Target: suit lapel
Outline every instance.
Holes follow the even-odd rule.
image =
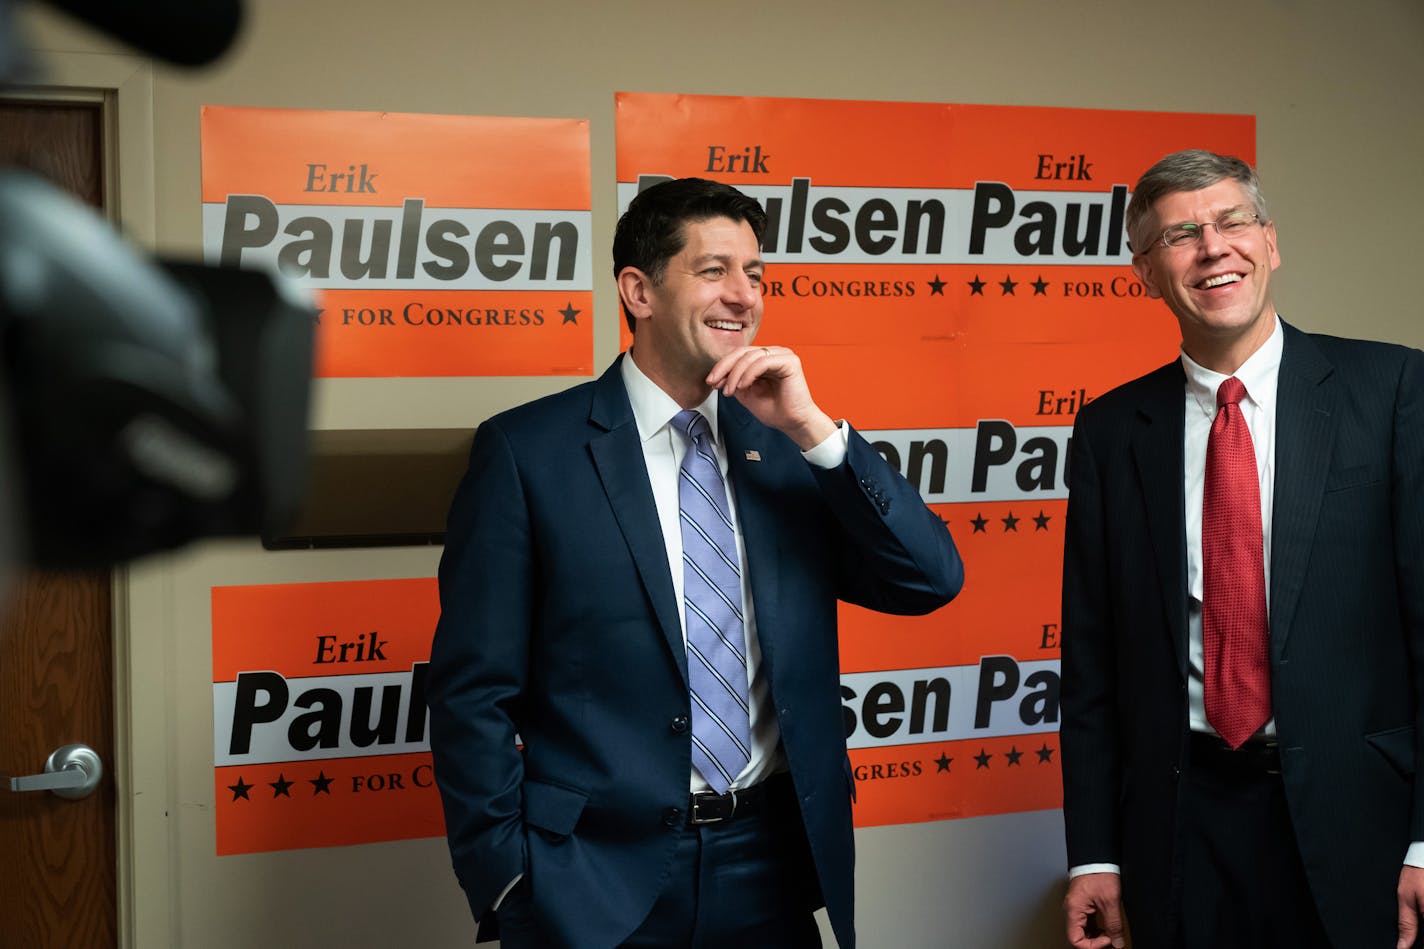
[[[750,579],[760,650],[768,671],[773,667],[776,644],[772,631],[779,629],[778,612],[778,546],[775,513],[768,501],[772,494],[765,486],[778,457],[770,445],[770,439],[779,435],[759,423],[737,401],[718,397],[719,425],[728,456],[730,480],[748,562],[743,567]]]
[[[1285,336],[1278,384],[1271,551],[1270,618],[1273,651],[1277,657],[1283,651],[1302,588],[1330,464],[1336,430],[1335,389],[1328,381],[1333,368],[1307,335],[1283,323]]]
[[[667,555],[636,424],[621,375],[621,356],[595,383],[590,423],[602,431],[590,439],[590,451],[611,508],[627,544],[667,643],[685,684],[687,680],[686,657],[676,599],[669,570]]]
[[[1180,670],[1185,677],[1187,668],[1187,621],[1186,554],[1184,499],[1184,375],[1179,362],[1175,361],[1147,377],[1131,435],[1132,449],[1144,502],[1166,622]]]

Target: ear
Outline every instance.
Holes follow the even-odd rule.
[[[621,301],[629,314],[636,319],[647,319],[652,313],[652,296],[653,284],[647,274],[635,267],[625,267],[617,276],[617,284]]]
[[[1277,238],[1274,222],[1267,222],[1263,227],[1264,234],[1268,252],[1271,269],[1273,271],[1280,266],[1281,260],[1278,249]]]
[[[1132,261],[1132,269],[1145,288],[1147,297],[1154,299],[1159,299],[1163,296],[1155,283],[1153,269],[1150,259],[1146,254],[1134,254]]]

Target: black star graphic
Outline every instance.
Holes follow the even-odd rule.
[[[1052,759],[1053,749],[1049,748],[1046,743],[1035,753],[1038,755],[1039,763],[1046,763],[1051,762]]]
[[[561,325],[571,323],[577,324],[577,316],[581,311],[572,307],[571,301],[566,304],[566,307],[558,312],[561,313],[564,319]]]
[[[254,785],[244,783],[240,775],[238,781],[235,785],[227,786],[233,793],[233,802],[239,799],[250,800],[248,792]]]
[[[1051,516],[1046,516],[1041,509],[1039,514],[1033,517],[1036,526],[1034,531],[1041,530],[1047,530],[1047,526]]]
[[[1046,295],[1046,290],[1048,286],[1048,283],[1042,279],[1040,275],[1032,284],[1034,291],[1034,295]]]
[[[979,279],[978,275],[976,274],[975,278],[968,283],[971,295],[983,295],[983,288],[986,284]]]
[[[1006,753],[1005,756],[1008,760],[1010,766],[1016,766],[1020,765],[1020,759],[1024,753],[1017,751],[1016,746],[1011,748],[1010,752]]]
[[[290,788],[294,782],[286,781],[283,774],[279,773],[277,781],[268,784],[274,789],[273,797],[285,796],[290,798]]]
[[[973,757],[977,761],[976,770],[981,769],[986,769],[990,767],[990,760],[992,756],[984,751],[981,746],[981,752]]]
[[[1001,519],[1005,525],[1004,530],[1005,532],[1012,531],[1017,532],[1017,524],[1020,519],[1014,516],[1010,510],[1008,515]]]
[[[318,779],[309,779],[314,786],[314,794],[331,794],[329,787],[334,779],[326,777],[324,771],[319,771]]]
[[[975,516],[971,521],[973,528],[973,532],[977,533],[982,532],[986,532],[985,527],[988,520],[983,518],[977,511]]]
[[[1014,292],[1017,283],[1007,276],[1004,280],[999,282],[1001,289],[1001,295],[1015,295]]]
[[[951,763],[953,759],[945,755],[943,751],[938,759],[933,759],[937,765],[937,773],[942,772],[949,772]]]
[[[943,295],[943,289],[946,283],[936,275],[929,283],[931,295]]]

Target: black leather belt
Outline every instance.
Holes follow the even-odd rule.
[[[758,812],[769,794],[781,788],[790,786],[789,772],[780,772],[759,783],[746,788],[730,790],[722,795],[709,790],[690,793],[687,824],[694,826],[717,823]]]
[[[1191,766],[1233,775],[1279,775],[1281,771],[1278,743],[1274,737],[1252,738],[1236,749],[1232,749],[1224,740],[1214,735],[1194,731],[1190,733],[1189,752]]]

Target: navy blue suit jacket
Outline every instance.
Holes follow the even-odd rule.
[[[1399,346],[1305,334],[1286,324],[1278,391],[1269,606],[1273,708],[1291,817],[1317,908],[1335,949],[1393,946],[1396,934],[1395,889],[1408,843],[1424,839],[1424,783],[1414,779],[1424,724],[1424,353]],[[1139,946],[1166,946],[1180,913],[1176,842],[1178,785],[1188,757],[1188,621],[1183,459],[1185,375],[1177,360],[1100,398],[1079,412],[1074,433],[1064,572],[1061,741],[1069,864],[1119,863],[1130,925]]]
[[[645,918],[659,891],[685,817],[691,767],[689,734],[674,724],[690,714],[679,610],[634,417],[617,362],[599,379],[498,415],[478,427],[466,476],[453,503],[439,576],[442,609],[428,671],[431,741],[454,867],[478,920],[516,873],[527,872],[535,907],[557,944],[584,947],[615,946]],[[721,399],[718,410],[746,551],[762,659],[824,900],[841,947],[854,947],[852,794],[839,690],[836,599],[895,613],[927,613],[953,598],[962,583],[962,566],[947,529],[910,486],[859,435],[851,433],[847,462],[834,470],[815,469],[785,436],[760,424],[734,400]]]

